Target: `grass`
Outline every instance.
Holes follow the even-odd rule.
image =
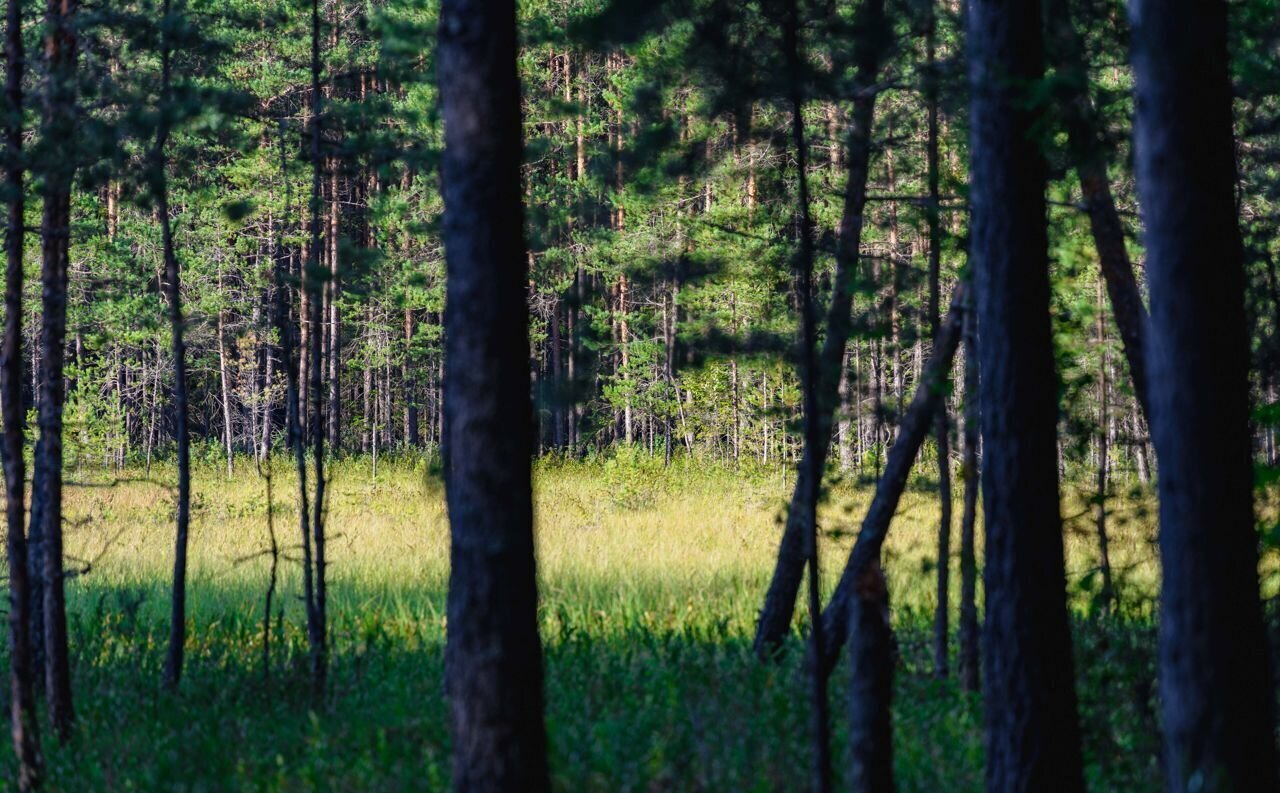
[[[68,555],[90,568],[67,586],[78,725],[70,745],[46,747],[51,790],[174,791],[427,791],[447,788],[449,749],[441,675],[448,540],[441,488],[422,461],[382,459],[375,478],[367,460],[343,460],[334,465],[330,505],[333,668],[330,696],[318,709],[309,697],[297,565],[286,562],[272,622],[274,653],[269,677],[264,677],[261,653],[262,601],[268,575],[265,483],[245,461],[232,479],[215,464],[197,469],[192,534],[187,671],[178,697],[159,693],[173,533],[170,468],[154,468],[150,482],[130,477],[109,486],[77,486],[67,491]],[[639,458],[585,463],[541,463],[535,471],[550,763],[558,791],[765,791],[801,789],[808,764],[808,711],[800,651],[766,667],[749,652],[754,617],[768,582],[790,480],[782,469],[729,470],[685,460],[668,470]],[[1137,791],[1158,789],[1150,598],[1156,579],[1151,521],[1138,501],[1117,504],[1112,552],[1123,577],[1126,610],[1106,622],[1090,616],[1094,545],[1084,517],[1066,535],[1090,789]],[[902,657],[895,700],[895,762],[901,791],[980,790],[983,778],[981,702],[952,682],[933,679],[929,659],[937,512],[937,498],[922,482],[905,495],[885,554]],[[826,584],[833,585],[871,492],[868,485],[839,483],[824,510]],[[295,485],[283,460],[275,462],[274,524],[283,544],[296,542]],[[843,665],[832,682],[837,774],[845,751]]]

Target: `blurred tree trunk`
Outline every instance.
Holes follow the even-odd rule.
[[[961,522],[960,559],[961,579],[961,597],[959,618],[960,672],[963,685],[967,691],[978,692],[980,683],[980,631],[977,602],[976,522],[980,480],[978,444],[980,428],[980,410],[977,323],[970,296],[970,305],[963,320],[964,375],[963,477],[964,481],[964,498]]]
[[[880,67],[883,42],[884,9],[882,0],[869,0],[860,11],[861,36],[859,41],[858,86],[847,142],[849,176],[845,190],[836,256],[837,263],[826,320],[826,335],[815,369],[816,408],[814,415],[816,425],[811,444],[806,442],[772,579],[757,623],[754,646],[758,658],[773,658],[789,630],[806,559],[807,513],[802,507],[804,496],[816,483],[810,483],[810,477],[820,478],[826,466],[839,390],[840,372],[852,324],[851,305],[858,272],[875,99],[874,83]]]
[[[34,455],[32,534],[42,539],[44,671],[49,720],[61,741],[69,740],[74,719],[68,652],[63,562],[62,521],[63,410],[65,398],[64,359],[66,327],[71,191],[75,168],[74,154],[77,44],[74,29],[76,0],[49,0],[46,10],[45,60],[46,66],[42,137],[50,149],[68,154],[44,163],[42,234],[42,315],[38,421],[40,432]]]
[[[1107,173],[1107,154],[1100,138],[1102,125],[1089,93],[1089,81],[1083,41],[1072,20],[1067,0],[1050,0],[1045,7],[1048,15],[1049,47],[1058,75],[1055,85],[1060,99],[1056,106],[1063,119],[1068,136],[1069,152],[1079,178],[1102,273],[1133,381],[1134,391],[1144,416],[1149,415],[1144,339],[1148,318],[1126,246],[1123,226],[1116,208]]]
[[[1041,116],[1028,92],[1044,75],[1040,6],[1012,0],[970,0],[968,21],[969,53],[971,184],[971,255],[975,268],[980,345],[986,616],[984,648],[988,791],[1084,790],[1066,591],[1056,455],[1058,406],[1050,324],[1044,157],[1033,130]]]
[[[25,69],[21,24],[23,9],[22,0],[11,0],[7,3],[5,48],[6,70],[6,98],[11,112],[5,127],[5,189],[8,200],[5,243],[6,265],[5,288],[5,332],[0,360],[0,391],[3,407],[4,438],[3,455],[5,477],[9,598],[10,728],[18,764],[18,789],[24,793],[39,789],[43,770],[35,699],[30,614],[33,606],[29,584],[28,553],[25,519],[25,419],[22,374],[23,267],[25,235],[25,161],[22,146],[23,76]]]
[[[940,220],[940,202],[938,81],[936,57],[936,15],[932,0],[926,0],[926,58],[924,78],[927,122],[926,147],[928,197],[926,201],[926,216],[929,238],[928,261],[928,304],[930,337],[935,338],[938,332],[941,292],[941,262],[942,228]],[[946,396],[939,400],[934,432],[937,454],[940,512],[936,577],[936,597],[934,643],[934,669],[937,677],[946,677],[949,672],[949,585],[952,512],[949,429]]]
[[[905,411],[874,495],[840,579],[823,614],[828,640],[824,649],[823,670],[829,675],[847,638],[849,601],[857,582],[868,567],[880,559],[880,551],[918,451],[934,422],[938,404],[942,399],[945,380],[961,338],[964,315],[967,311],[968,287],[961,282],[954,291],[951,305],[934,341],[932,354],[921,376],[915,394]]]
[[[1249,344],[1244,305],[1244,257],[1236,216],[1232,100],[1228,64],[1226,3],[1220,1],[1134,0],[1130,8],[1134,32],[1136,170],[1143,210],[1152,313],[1148,345],[1152,434],[1157,456],[1162,570],[1160,652],[1166,787],[1167,791],[1277,790],[1273,685],[1259,597],[1257,536],[1255,532],[1248,382]]]
[[[446,679],[453,732],[453,785],[457,791],[535,793],[549,789],[542,687],[542,650],[537,625],[537,588],[532,527],[531,442],[525,256],[520,183],[522,153],[515,3],[511,0],[445,0],[441,8],[437,60],[445,133],[443,176],[446,269],[445,481],[451,536]]]
[[[847,630],[850,662],[850,789],[856,793],[890,793],[894,792],[891,706],[894,659],[887,584],[878,563],[872,563],[862,571],[849,598]]]

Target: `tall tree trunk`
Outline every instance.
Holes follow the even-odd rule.
[[[847,143],[849,170],[840,225],[836,271],[826,318],[827,332],[815,372],[815,386],[817,394],[816,425],[812,444],[807,444],[803,454],[811,458],[799,468],[785,530],[779,548],[775,569],[757,624],[753,649],[762,660],[774,656],[789,630],[806,559],[807,513],[800,506],[812,485],[808,477],[823,475],[829,449],[834,410],[838,402],[839,374],[852,324],[851,304],[858,271],[875,98],[873,86],[879,69],[883,43],[883,0],[870,0],[861,7],[860,19],[864,33],[859,42],[858,82],[861,87],[855,99]]]
[[[170,0],[162,3],[161,40],[161,85],[159,119],[150,166],[151,189],[160,221],[174,371],[175,432],[177,445],[178,495],[169,638],[162,680],[166,688],[176,689],[180,682],[184,660],[187,553],[190,510],[190,467],[187,387],[183,314],[181,302],[180,269],[174,245],[168,205],[166,148],[170,131],[168,120],[171,110],[171,51],[167,31],[173,23],[170,19]]]
[[[311,507],[311,543],[314,556],[308,607],[308,633],[313,694],[319,700],[325,692],[328,663],[326,562],[324,519],[325,472],[324,461],[326,433],[326,395],[324,389],[323,366],[324,309],[323,288],[326,274],[321,270],[322,220],[322,187],[323,183],[321,63],[319,52],[320,17],[318,0],[312,0],[311,37],[311,103],[310,155],[313,166],[309,217],[310,257],[307,283],[310,290],[311,325],[308,372],[311,409],[311,435],[314,494]]]
[[[1081,37],[1072,19],[1067,0],[1051,0],[1047,4],[1049,43],[1058,78],[1054,84],[1060,96],[1056,106],[1067,131],[1070,155],[1079,178],[1102,273],[1123,344],[1137,399],[1144,415],[1149,415],[1144,339],[1148,320],[1133,267],[1127,252],[1123,226],[1116,208],[1107,173],[1108,159],[1100,135],[1103,127],[1089,93],[1088,66]]]
[[[800,237],[795,263],[801,313],[801,372],[803,395],[803,423],[806,448],[815,450],[820,446],[819,433],[826,433],[821,443],[828,446],[831,432],[831,412],[828,406],[826,425],[819,423],[818,391],[820,380],[838,381],[838,372],[821,372],[818,367],[816,313],[813,290],[814,242],[808,190],[807,158],[808,148],[803,119],[804,98],[802,85],[799,0],[787,2],[784,34],[791,109],[791,142],[795,150],[797,189],[797,213]],[[792,503],[792,508],[801,510],[807,548],[807,602],[810,621],[810,667],[813,763],[810,789],[818,793],[826,793],[832,789],[827,684],[827,677],[819,668],[824,649],[823,625],[821,617],[819,548],[820,544],[817,511],[821,490],[821,466],[826,461],[808,453],[800,463],[808,469],[796,478],[805,481],[805,488]],[[708,185],[707,200],[709,204],[711,191]]]
[[[1103,614],[1110,614],[1115,596],[1109,550],[1109,539],[1107,525],[1107,494],[1109,474],[1109,408],[1108,357],[1105,345],[1105,318],[1101,282],[1098,287],[1097,302],[1096,335],[1099,352],[1099,370],[1098,387],[1099,419],[1097,439],[1098,453],[1095,524],[1099,554],[1099,570],[1102,581],[1100,596]]]
[[[69,740],[74,719],[68,651],[62,537],[62,415],[65,398],[64,357],[66,326],[71,190],[75,167],[73,155],[76,119],[76,72],[77,44],[73,28],[76,0],[49,0],[46,10],[46,81],[42,137],[47,145],[70,154],[45,163],[42,227],[42,314],[38,420],[40,432],[34,455],[33,502],[33,524],[38,516],[41,526],[32,533],[42,537],[44,665],[49,720],[61,741]]]
[[[940,219],[940,201],[938,80],[936,58],[936,19],[933,0],[926,0],[926,53],[925,90],[927,109],[927,172],[928,194],[926,210],[929,239],[928,260],[929,319],[930,337],[937,337],[941,296],[941,259],[942,229]],[[937,453],[940,512],[936,577],[936,600],[934,642],[934,666],[937,677],[946,677],[949,672],[950,545],[952,514],[949,427],[946,397],[940,400],[935,422],[935,438]]]
[[[30,626],[31,598],[25,518],[25,412],[23,408],[22,355],[23,272],[25,233],[25,162],[22,147],[23,74],[25,65],[21,27],[23,8],[22,0],[8,0],[6,18],[6,95],[10,115],[5,127],[5,190],[9,201],[5,244],[6,264],[5,287],[5,331],[0,360],[0,392],[2,396],[4,432],[3,460],[5,474],[9,600],[10,722],[13,744],[18,763],[18,788],[24,793],[38,789],[43,774],[33,675]]]
[[[1249,346],[1244,305],[1244,260],[1234,201],[1235,171],[1227,42],[1227,4],[1219,0],[1134,0],[1130,7],[1134,33],[1136,171],[1143,210],[1152,313],[1148,346],[1152,436],[1157,454],[1162,569],[1160,658],[1167,791],[1277,789],[1273,688],[1259,596],[1257,538],[1254,529],[1248,383]]]
[[[538,793],[549,789],[542,687],[542,649],[537,626],[537,587],[532,527],[531,442],[525,257],[520,185],[522,150],[515,3],[511,0],[445,0],[441,5],[437,59],[445,132],[443,177],[446,266],[445,482],[451,533],[446,679],[453,733],[453,785],[457,791]]]
[[[414,317],[412,309],[405,307],[404,315],[405,352],[402,373],[405,395],[405,436],[407,445],[414,448],[421,446],[417,381],[411,355],[414,331]]]
[[[971,255],[976,273],[982,412],[986,619],[984,648],[988,791],[1083,790],[1083,776],[1067,606],[1056,450],[1057,394],[1050,324],[1044,158],[1033,130],[1040,116],[1028,90],[1044,77],[1040,5],[1012,0],[970,0],[968,25],[971,140]]]
[[[234,424],[232,404],[232,390],[229,357],[226,344],[225,311],[219,310],[216,329],[217,334],[222,405],[223,440],[226,457],[226,468],[228,480],[234,475]],[[219,277],[219,287],[223,285]]]
[[[965,689],[971,692],[978,692],[980,684],[980,632],[977,602],[976,525],[980,480],[978,447],[980,427],[980,410],[977,323],[971,304],[964,318],[963,333],[964,357],[964,396],[963,469],[964,489],[960,549],[961,591],[959,622],[959,661],[961,680]]]

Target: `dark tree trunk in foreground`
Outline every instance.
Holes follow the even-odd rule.
[[[1157,453],[1162,571],[1160,654],[1166,781],[1168,791],[1237,791],[1277,789],[1272,690],[1259,596],[1257,542],[1254,526],[1247,375],[1249,350],[1244,307],[1243,253],[1235,212],[1231,97],[1227,62],[1227,5],[1221,1],[1135,0],[1132,4],[1137,109],[1135,127],[1137,173],[1145,225],[1152,313],[1148,347],[1153,439]]]
[[[22,79],[25,66],[21,30],[23,3],[19,0],[9,0],[6,19],[6,97],[9,122],[5,126],[5,190],[9,199],[5,243],[6,265],[5,288],[5,332],[0,359],[0,389],[2,393],[4,434],[3,458],[5,475],[9,596],[10,721],[14,748],[18,761],[18,788],[25,793],[39,788],[42,770],[35,699],[30,630],[31,601],[25,519],[25,417],[23,407],[22,366],[23,259],[25,235],[24,164],[20,110],[23,105]]]
[[[826,321],[827,332],[817,365],[817,400],[814,441],[805,445],[773,577],[757,624],[754,647],[761,660],[773,657],[790,629],[795,604],[808,555],[806,537],[809,531],[802,500],[814,485],[809,479],[825,470],[833,424],[833,412],[838,406],[838,387],[848,337],[852,326],[851,306],[858,273],[875,100],[874,83],[879,70],[884,41],[883,0],[868,0],[861,8],[858,74],[859,91],[855,99],[847,143],[848,171],[836,256],[836,269]]]
[[[1070,156],[1078,175],[1101,270],[1133,382],[1134,392],[1144,417],[1149,416],[1145,338],[1148,318],[1126,246],[1125,235],[1112,193],[1107,172],[1108,158],[1101,136],[1102,125],[1089,93],[1088,67],[1080,34],[1072,20],[1067,0],[1051,0],[1046,5],[1051,56],[1058,73],[1056,106],[1063,119],[1068,138]]]
[[[49,720],[61,741],[69,739],[74,719],[68,653],[62,542],[62,416],[65,397],[64,374],[71,189],[74,170],[76,40],[73,29],[75,0],[49,0],[46,12],[45,60],[47,70],[43,112],[43,138],[49,152],[61,155],[47,157],[44,167],[42,234],[42,320],[40,348],[38,425],[41,432],[35,449],[32,506],[33,533],[42,536],[44,667]],[[38,504],[40,525],[35,527]]]
[[[894,792],[891,709],[894,660],[887,585],[879,564],[873,562],[861,572],[848,601],[848,628],[851,675],[849,712],[850,724],[850,789],[856,793],[890,793]]]
[[[190,461],[184,325],[180,287],[180,270],[175,250],[169,213],[166,168],[166,149],[169,132],[168,116],[171,111],[171,52],[166,31],[162,33],[160,114],[151,162],[152,190],[160,222],[171,335],[171,347],[174,360],[174,400],[177,452],[178,494],[169,637],[163,676],[165,688],[176,689],[181,679],[184,657],[187,555],[190,508]],[[170,2],[165,0],[162,7],[162,30],[169,24]]]
[[[971,94],[971,257],[975,266],[979,344],[986,564],[985,571],[986,630],[984,637],[985,698],[987,718],[987,787],[989,791],[1083,790],[1081,754],[1065,589],[1064,558],[1056,459],[1057,385],[1050,330],[1044,159],[1032,129],[1039,115],[1027,87],[1038,84],[1044,74],[1039,5],[1011,0],[971,0],[969,7],[969,82]]]
[[[966,312],[968,287],[962,283],[956,287],[948,313],[940,327],[929,362],[922,372],[919,385],[902,418],[895,441],[888,454],[885,467],[849,558],[823,616],[826,639],[822,670],[829,675],[846,640],[849,623],[848,613],[849,603],[857,582],[870,565],[879,563],[880,551],[917,454],[930,429],[934,426],[936,412],[943,396],[943,386],[961,337],[963,317]]]
[[[965,355],[963,453],[964,500],[961,522],[960,556],[961,590],[959,621],[959,665],[962,684],[967,691],[978,692],[980,684],[980,631],[977,602],[976,526],[977,508],[980,483],[978,443],[980,429],[979,392],[980,387],[977,344],[977,322],[970,295],[970,305],[963,319],[963,342]]]
[[[446,682],[453,732],[453,784],[457,791],[538,793],[549,788],[543,715],[542,651],[537,624],[537,592],[532,524],[531,466],[532,430],[526,296],[527,277],[520,186],[522,152],[515,0],[444,0],[440,11],[438,71],[446,138],[443,163],[444,239],[447,264],[445,406],[445,482],[451,530],[450,575],[447,616]]]

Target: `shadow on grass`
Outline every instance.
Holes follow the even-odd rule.
[[[449,776],[447,710],[442,690],[444,592],[439,588],[349,587],[335,595],[331,692],[318,708],[308,693],[305,638],[296,598],[285,596],[284,616],[273,615],[271,674],[264,676],[261,652],[261,592],[248,584],[224,584],[193,599],[186,674],[178,697],[158,693],[165,630],[163,586],[108,587],[86,582],[73,588],[71,607],[73,662],[79,720],[76,739],[66,747],[47,747],[51,790],[235,791],[434,791],[447,789]],[[557,588],[542,606],[550,760],[556,789],[569,791],[786,791],[802,789],[809,761],[807,689],[798,635],[778,665],[760,665],[751,653],[749,618],[716,616],[713,608],[694,608],[699,592],[634,593],[619,602],[602,582],[577,582]],[[895,698],[895,760],[900,791],[980,790],[983,786],[981,708],[978,698],[929,675],[929,614],[904,610],[897,615],[902,661]],[[1077,626],[1082,706],[1092,790],[1156,790],[1154,727],[1137,703],[1151,701],[1142,681],[1149,668],[1148,627],[1090,622]],[[832,690],[838,778],[847,739],[843,706],[847,667],[836,670]]]

